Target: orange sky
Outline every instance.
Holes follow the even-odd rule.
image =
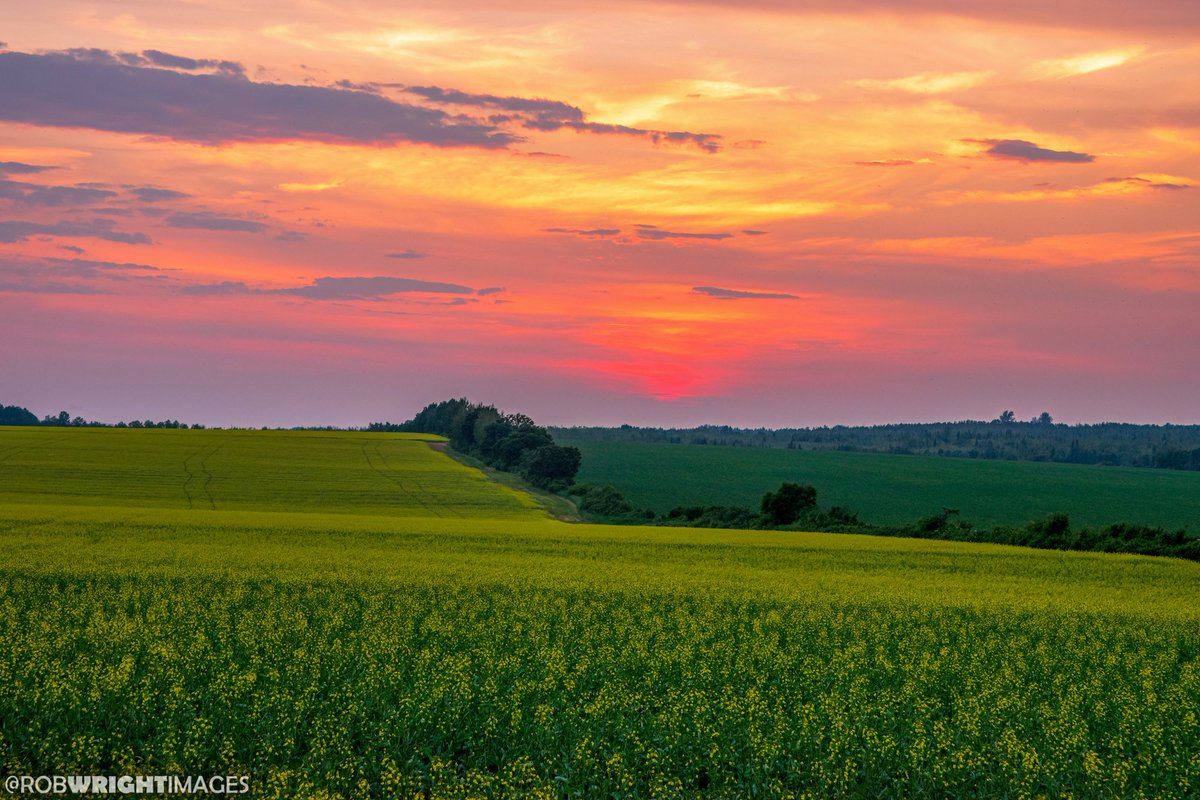
[[[1200,390],[1200,7],[1191,0],[1035,2],[860,0],[836,3],[575,2],[421,4],[361,0],[285,2],[15,0],[0,53],[0,402],[106,420],[171,417],[220,425],[360,424],[409,416],[425,403],[461,394],[552,423],[802,425],[994,417],[1007,407],[1027,418],[1047,409],[1060,421],[1200,421],[1194,399]]]

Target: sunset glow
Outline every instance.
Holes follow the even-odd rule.
[[[1200,4],[1184,0],[1017,3],[869,0],[846,3],[556,2],[443,4],[370,0],[268,4],[168,1],[17,0],[0,40],[0,402],[97,419],[174,418],[216,425],[354,425],[409,416],[426,403],[457,395],[528,413],[544,424],[718,424],[787,426],[992,417],[1010,407],[1025,419],[1047,409],[1060,421],[1200,422]]]

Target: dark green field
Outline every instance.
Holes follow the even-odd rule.
[[[977,526],[1014,525],[1055,512],[1067,512],[1074,524],[1101,525],[1122,521],[1135,522],[1200,533],[1200,473],[1119,467],[757,448],[558,440],[581,448],[584,457],[578,481],[611,484],[627,496],[635,506],[663,513],[676,506],[737,505],[757,509],[763,494],[788,481],[815,485],[821,506],[841,505],[852,509],[866,522],[901,525],[952,507]]]

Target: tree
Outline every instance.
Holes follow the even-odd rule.
[[[777,491],[765,494],[762,500],[761,510],[767,524],[775,527],[789,525],[797,521],[806,513],[815,509],[817,501],[817,492],[813,486],[784,482]]]
[[[1015,413],[1010,410],[1004,410],[996,421],[1001,424],[1011,424],[1015,422]]]
[[[530,483],[541,488],[553,491],[565,488],[572,483],[580,465],[582,456],[581,452],[577,447],[548,444],[526,452],[522,459],[522,474]]]
[[[38,425],[38,420],[36,415],[22,407],[15,406],[0,406],[0,425]]]

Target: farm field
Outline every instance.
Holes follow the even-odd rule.
[[[952,507],[977,526],[1016,525],[1056,512],[1067,512],[1074,524],[1103,525],[1118,522],[1143,523],[1200,534],[1200,473],[1153,469],[807,450],[560,440],[581,449],[584,455],[578,481],[612,484],[636,506],[664,513],[675,506],[734,505],[757,509],[764,493],[787,481],[814,485],[821,505],[849,507],[868,523],[903,525]]]
[[[425,797],[1190,797],[1200,782],[1200,564],[1174,560],[851,535],[569,525],[411,438],[388,434],[114,430],[112,439],[87,438],[93,431],[29,430],[19,442],[0,429],[0,736],[0,766],[5,774],[246,774],[256,798]],[[206,466],[213,504],[187,503],[185,456],[202,440],[217,448]],[[80,465],[100,483],[64,473],[59,486],[39,484],[69,467],[71,448],[93,454]],[[142,493],[128,483],[152,477],[149,462],[177,472]],[[295,480],[329,488],[327,507],[307,502]],[[373,464],[376,442],[387,459],[383,474],[351,457]]]

